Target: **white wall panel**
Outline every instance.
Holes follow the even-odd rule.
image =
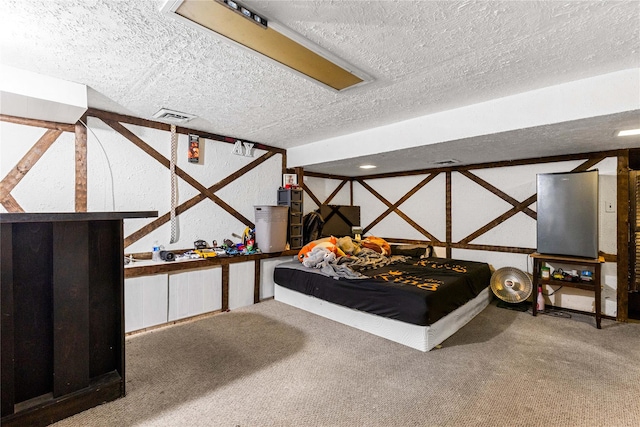
[[[222,281],[221,268],[217,267],[169,274],[169,293],[168,320],[172,321],[218,310],[222,308]]]
[[[274,297],[274,270],[277,265],[283,262],[290,261],[295,257],[283,257],[281,258],[276,258],[266,259],[261,261],[260,272],[261,279],[260,294],[260,299],[262,300],[268,298]]]
[[[165,273],[157,275],[138,277],[125,279],[125,332],[129,332],[168,322],[167,321],[168,291],[168,277]]]
[[[231,310],[242,307],[252,305],[254,300],[254,261],[250,261],[248,262],[229,264],[229,308]]]

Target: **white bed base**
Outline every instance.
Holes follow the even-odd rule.
[[[420,326],[391,319],[342,306],[291,290],[275,283],[274,296],[276,300],[312,313],[393,341],[424,352],[429,351],[452,335],[466,324],[484,309],[491,302],[492,294],[489,287],[485,288],[478,296],[441,319],[429,326]]]

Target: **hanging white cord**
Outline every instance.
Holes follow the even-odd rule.
[[[178,202],[177,185],[177,177],[175,173],[175,166],[177,159],[177,146],[178,138],[175,125],[171,125],[171,148],[170,165],[171,187],[171,209],[170,216],[171,236],[170,243],[176,243],[178,240],[177,220],[176,213],[176,207]]]

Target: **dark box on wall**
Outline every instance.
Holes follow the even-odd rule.
[[[325,222],[322,231],[322,237],[335,236],[339,237],[343,236],[352,235],[352,226],[360,226],[360,206],[334,205],[320,205],[320,214]]]

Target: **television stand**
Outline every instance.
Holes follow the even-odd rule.
[[[533,260],[533,277],[534,293],[532,301],[532,312],[533,316],[537,316],[536,294],[540,285],[562,286],[581,289],[595,292],[595,309],[596,325],[598,329],[601,329],[601,264],[605,261],[601,258],[584,258],[564,256],[548,255],[534,253],[530,255]],[[580,280],[575,282],[555,279],[551,276],[548,280],[541,277],[541,269],[546,263],[582,266],[586,266],[593,274],[593,280],[589,281]]]

